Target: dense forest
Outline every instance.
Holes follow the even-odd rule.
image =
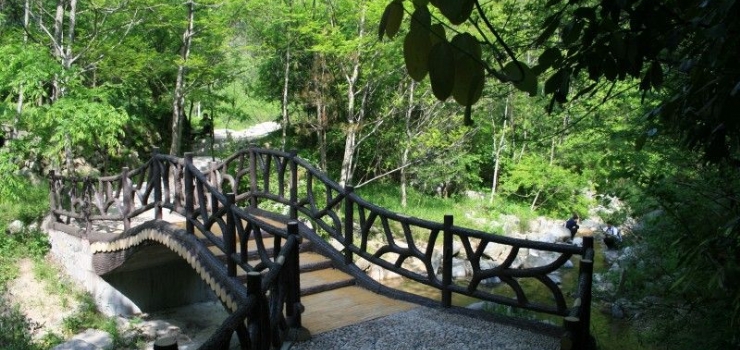
[[[397,187],[400,206],[406,206],[409,192],[433,195],[440,186],[453,198],[468,189],[484,194],[487,207],[563,218],[574,212],[584,214],[601,198],[612,195],[626,202],[629,208],[609,219],[620,225],[629,215],[642,223],[630,233],[630,243],[639,246],[640,261],[626,282],[625,297],[637,300],[650,296],[653,302],[644,306],[656,322],[646,340],[667,348],[740,348],[740,175],[740,151],[738,43],[740,4],[729,0],[546,0],[426,0],[218,1],[0,0],[0,202],[18,202],[51,169],[74,174],[86,163],[98,173],[116,172],[123,165],[138,165],[155,147],[178,156],[189,149],[199,122],[209,114],[221,127],[271,119],[282,124],[282,134],[269,147],[293,149],[344,185]]]

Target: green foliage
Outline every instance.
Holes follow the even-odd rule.
[[[4,295],[0,295],[0,347],[9,350],[35,350],[41,348],[34,344],[30,332],[32,324],[18,308],[9,304]]]
[[[468,151],[472,146],[468,138],[471,132],[469,128],[447,123],[443,120],[437,120],[437,127],[430,128],[410,141],[412,151],[411,158],[416,161],[416,165],[406,170],[417,188],[430,194],[434,192],[435,187],[442,183],[448,184],[454,183],[458,190],[466,188],[477,187],[479,180],[476,173],[470,171],[479,167],[479,155]]]
[[[674,349],[690,349],[699,346],[710,348],[737,348],[740,343],[736,330],[740,317],[740,234],[737,190],[740,186],[733,167],[717,169],[713,167],[706,168],[686,167],[680,175],[668,177],[650,186],[650,193],[659,199],[661,211],[647,216],[642,230],[636,231],[633,237],[645,243],[646,261],[635,261],[625,288],[632,297],[647,296],[656,296],[662,301],[648,310],[658,322],[653,329],[652,341]]]
[[[107,90],[99,87],[92,89],[81,89],[66,96],[47,108],[40,119],[29,123],[29,128],[38,127],[40,136],[44,136],[47,143],[45,155],[57,164],[61,164],[65,156],[65,151],[70,148],[98,151],[105,155],[115,155],[120,153],[123,139],[125,135],[124,128],[130,120],[128,115],[123,109],[114,107],[108,102],[111,96]],[[89,159],[91,154],[82,154]],[[97,101],[107,101],[102,103]]]
[[[46,213],[49,207],[49,189],[48,185],[45,181],[35,185],[31,181],[19,176],[16,179],[18,186],[14,191],[12,196],[0,196],[0,229],[4,232],[8,223],[14,220],[19,220],[25,224],[28,224],[39,221]],[[22,196],[23,200],[21,201],[13,199]]]
[[[479,207],[478,203],[470,204],[474,201],[457,196],[450,198],[433,197],[419,191],[412,189],[408,190],[408,206],[402,207],[398,199],[400,196],[400,189],[396,186],[389,184],[378,183],[372,185],[363,187],[356,189],[356,193],[366,200],[389,210],[411,216],[433,221],[442,222],[445,215],[453,215],[455,219],[455,225],[470,227],[481,229],[485,229],[472,220],[470,211],[474,208]]]
[[[511,165],[502,178],[501,190],[508,195],[515,196],[526,202],[530,203],[532,209],[540,209],[545,213],[557,217],[564,217],[573,212],[586,212],[589,204],[583,195],[584,190],[589,189],[587,180],[578,174],[558,165],[552,165],[545,159],[537,155],[532,154],[523,156],[520,162]]]

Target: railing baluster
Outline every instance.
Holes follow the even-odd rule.
[[[248,296],[254,296],[256,301],[255,305],[250,311],[247,317],[248,330],[250,341],[252,348],[261,349],[269,349],[271,337],[269,326],[269,312],[264,312],[265,309],[269,309],[266,298],[262,292],[262,275],[258,272],[254,271],[247,273],[247,292]]]
[[[152,157],[150,165],[150,169],[151,181],[153,181],[154,205],[155,219],[160,220],[163,218],[162,209],[162,182],[163,178],[161,169],[161,165],[158,159],[159,149],[158,147],[154,147],[152,151]]]
[[[452,233],[451,229],[453,225],[453,215],[445,215],[444,218],[443,242],[442,283],[442,307],[451,307],[451,299],[452,293],[450,287],[452,283]]]
[[[123,166],[121,176],[121,189],[123,193],[123,205],[122,214],[123,220],[124,230],[130,230],[130,220],[129,216],[132,210],[133,210],[132,191],[131,185],[129,179],[129,168]]]
[[[209,216],[214,214],[218,211],[219,203],[216,192],[221,192],[221,187],[220,189],[219,181],[216,168],[217,163],[214,161],[209,161],[209,175],[208,179],[211,186],[217,191],[211,193],[211,200],[210,198],[211,206]]]
[[[226,232],[223,232],[223,236],[225,248],[225,252],[227,259],[227,273],[229,277],[236,277],[236,263],[233,256],[236,251],[236,233],[235,216],[233,212],[233,206],[235,202],[235,193],[229,193],[225,196],[227,197],[226,212]]]
[[[297,221],[292,221],[287,224],[288,237],[296,237],[296,244],[288,254],[282,272],[284,285],[280,287],[285,288],[286,297],[285,298],[285,306],[286,322],[289,329],[285,339],[295,341],[304,341],[310,339],[310,332],[302,326],[302,314],[305,307],[301,304],[300,293],[299,245],[301,241],[299,230],[299,225]]]
[[[590,330],[591,312],[593,276],[594,261],[593,252],[594,240],[593,236],[583,237],[584,256],[586,258],[581,260],[579,269],[582,269],[586,279],[583,292],[581,296],[582,300],[581,319],[582,317],[583,341],[585,346],[590,346]]]
[[[354,192],[354,187],[350,185],[345,187],[344,214],[344,226],[345,246],[349,247],[354,245],[353,241],[354,235],[353,215],[354,203],[352,202],[350,194]],[[349,249],[345,249],[345,264],[353,264],[353,252]]]
[[[291,168],[290,191],[290,202],[291,204],[289,212],[289,217],[294,220],[297,220],[298,216],[298,211],[296,207],[296,204],[298,200],[298,177],[297,164],[295,158],[297,154],[297,150],[291,150],[290,153],[290,160],[289,158]]]
[[[256,195],[257,187],[257,164],[256,155],[254,150],[250,149],[249,154],[250,158],[249,163],[250,161],[250,170],[249,168],[250,174],[250,206],[253,208],[257,208],[257,199]]]
[[[183,169],[185,200],[186,232],[189,234],[194,234],[194,226],[191,220],[193,220],[194,204],[194,192],[193,175],[190,171],[189,166],[193,164],[193,152],[186,152],[184,156],[185,162]]]

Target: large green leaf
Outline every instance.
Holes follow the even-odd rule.
[[[429,56],[429,75],[433,93],[439,100],[444,101],[451,95],[453,88],[455,79],[454,58],[454,50],[448,42],[440,41],[431,48]]]
[[[464,106],[469,106],[477,102],[482,93],[485,79],[485,70],[480,61],[482,52],[479,42],[471,35],[467,33],[459,33],[452,39],[451,44],[455,49],[455,71],[452,95],[455,101]]]
[[[403,6],[401,0],[394,0],[386,6],[380,22],[378,35],[381,40],[384,34],[390,38],[393,38],[398,32],[403,18],[404,12]]]
[[[439,8],[443,15],[453,24],[458,25],[463,23],[469,18],[471,14],[475,4],[475,0],[438,0]]]
[[[537,76],[525,63],[512,61],[506,64],[503,70],[504,74],[508,77],[515,87],[520,90],[529,93],[530,96],[536,96],[538,88]]]
[[[432,45],[430,36],[426,30],[420,29],[408,31],[404,41],[404,60],[409,76],[417,82],[423,80],[427,75],[429,68],[428,61],[429,55]]]
[[[431,25],[431,15],[426,7],[419,7],[413,12],[410,23],[410,31],[424,31],[428,33],[429,29]]]
[[[442,24],[438,23],[436,23],[431,26],[430,31],[430,37],[432,45],[433,45],[441,41],[446,41],[446,35],[445,28]]]

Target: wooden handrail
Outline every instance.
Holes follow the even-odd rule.
[[[248,148],[237,152],[220,162],[211,164],[205,174],[194,167],[192,153],[180,158],[155,152],[145,166],[121,174],[95,180],[63,177],[50,172],[51,208],[56,222],[63,224],[81,220],[89,233],[91,220],[126,220],[139,216],[148,208],[155,208],[154,219],[161,218],[161,208],[168,208],[184,215],[188,232],[208,232],[213,225],[222,225],[222,231],[235,232],[218,244],[230,259],[229,271],[236,265],[251,269],[244,256],[235,256],[232,246],[243,243],[249,235],[261,241],[261,231],[288,239],[285,231],[262,225],[251,216],[250,210],[260,208],[274,209],[283,206],[288,219],[310,221],[316,231],[322,231],[342,245],[343,254],[340,263],[351,264],[359,258],[441,291],[441,305],[450,307],[452,292],[515,307],[567,317],[576,317],[586,337],[578,336],[577,344],[589,337],[592,272],[593,266],[583,262],[593,259],[593,239],[585,238],[582,246],[525,240],[456,226],[451,215],[441,223],[402,215],[363,200],[351,186],[342,187],[292,152],[269,149]],[[576,299],[581,301],[578,306],[568,306],[562,289],[547,275],[563,266],[573,256],[581,258]],[[452,281],[451,271],[453,241],[460,245],[473,270],[473,277],[468,281]],[[550,252],[558,257],[544,266],[522,268],[513,265],[517,256],[524,248]],[[504,246],[509,251],[507,258],[496,266],[483,266],[485,248],[496,245]],[[527,278],[545,287],[553,296],[544,301],[531,300],[529,288],[519,281]],[[483,280],[498,276],[513,296],[479,287]],[[383,235],[388,243],[374,251],[368,249],[369,238],[377,234]],[[423,264],[425,271],[417,272],[403,265],[414,258]],[[442,250],[442,271],[438,270],[434,257],[439,246]],[[123,206],[121,214],[109,211],[112,202]],[[231,194],[228,200],[223,193],[226,186]],[[224,217],[223,207],[228,207],[229,216]],[[125,199],[133,193],[136,202]],[[152,183],[143,184],[141,179],[148,179]],[[131,173],[139,175],[135,180]]]

